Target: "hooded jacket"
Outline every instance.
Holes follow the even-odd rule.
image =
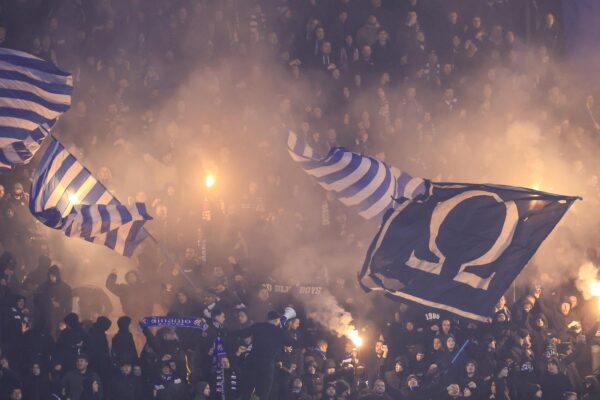
[[[34,302],[35,314],[45,319],[49,324],[50,329],[54,329],[60,320],[72,311],[72,298],[71,287],[62,280],[60,270],[58,266],[54,265],[48,269],[48,279],[37,288],[34,297]],[[51,275],[57,276],[56,283],[50,280]]]

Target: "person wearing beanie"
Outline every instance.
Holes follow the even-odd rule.
[[[59,323],[66,315],[72,311],[72,306],[73,300],[71,287],[62,280],[59,266],[53,265],[48,269],[47,280],[38,287],[34,295],[34,315],[38,318],[46,319],[47,325],[50,329],[52,334],[56,337],[58,330]]]
[[[138,355],[132,333],[129,330],[131,322],[131,318],[127,316],[121,316],[117,321],[118,331],[112,339],[111,354],[112,359],[118,362],[136,362]]]
[[[537,302],[539,304],[540,310],[548,319],[550,325],[556,332],[561,340],[565,341],[569,339],[568,335],[569,325],[576,321],[571,311],[571,303],[568,297],[563,297],[558,303],[558,305],[550,305],[548,300],[544,296],[540,295]]]
[[[542,376],[540,382],[542,391],[544,395],[544,400],[562,400],[562,395],[564,392],[572,390],[572,386],[567,376],[559,371],[559,361],[555,358],[553,358],[548,361],[545,372]]]
[[[242,338],[252,337],[252,350],[246,361],[245,381],[248,383],[241,388],[242,400],[249,400],[253,393],[262,400],[268,399],[271,391],[275,370],[275,357],[278,352],[283,351],[284,346],[290,346],[294,343],[281,326],[280,314],[275,311],[269,311],[267,315],[268,322],[256,323],[249,327],[239,331],[235,332],[235,336]]]
[[[325,375],[325,384],[326,384],[330,381],[334,381],[336,380],[338,375],[336,369],[336,365],[335,360],[331,359],[326,359],[323,365],[323,371]]]
[[[426,393],[420,384],[418,376],[414,374],[410,374],[406,377],[405,386],[400,390],[401,396],[399,397],[405,400],[421,400],[427,398]]]

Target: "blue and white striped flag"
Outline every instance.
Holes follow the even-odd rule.
[[[10,49],[0,48],[0,169],[5,169],[18,164],[25,164],[30,160],[40,147],[42,142],[56,123],[59,116],[70,108],[73,88],[72,76],[48,62],[26,53]]]
[[[356,154],[341,148],[334,148],[323,158],[315,156],[313,149],[300,137],[290,130],[288,137],[288,151],[294,161],[298,162],[305,172],[313,177],[325,190],[333,192],[343,204],[352,208],[365,219],[369,219],[383,216],[386,210],[394,207],[397,203],[394,199],[402,198],[413,199],[418,196],[426,194],[427,188],[426,180],[413,177],[372,157]]]
[[[71,154],[53,137],[41,160],[32,185],[29,205],[31,213],[40,221],[51,228],[60,229],[69,237],[79,237],[91,242],[102,244],[125,256],[130,256],[137,245],[148,236],[143,223],[153,218],[146,212],[145,205],[138,203],[130,209],[124,206]]]

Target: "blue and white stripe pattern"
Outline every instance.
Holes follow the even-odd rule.
[[[58,69],[53,64],[26,53],[10,49],[0,48],[0,169],[6,169],[14,165],[27,163],[33,156],[39,148],[43,140],[55,124],[59,116],[70,108],[73,88],[73,81],[71,75]]]
[[[290,131],[288,137],[288,150],[293,160],[299,163],[306,173],[310,175],[326,190],[333,192],[344,205],[351,207],[365,219],[371,219],[383,215],[387,209],[394,207],[398,203],[392,199],[402,198],[413,199],[420,195],[425,195],[427,188],[426,181],[421,178],[415,178],[374,158],[350,152],[342,148],[333,148],[325,158],[316,157],[312,148],[302,139],[297,136],[294,132]]]
[[[87,169],[56,140],[52,136],[49,145],[45,152],[39,165],[32,186],[29,205],[31,213],[40,221],[51,228],[63,230],[68,237],[79,237],[91,242],[102,244],[123,255],[130,256],[138,244],[148,236],[143,227],[145,222],[151,219],[142,203],[129,209],[121,204]]]

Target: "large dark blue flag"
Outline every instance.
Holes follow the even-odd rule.
[[[503,186],[447,183],[432,183],[428,197],[421,201],[407,201],[397,208],[387,212],[380,230],[371,244],[359,278],[363,289],[384,291],[385,295],[396,300],[410,302],[446,311],[472,320],[487,321],[496,303],[530,259],[543,241],[578,197],[561,196],[522,188]]]

